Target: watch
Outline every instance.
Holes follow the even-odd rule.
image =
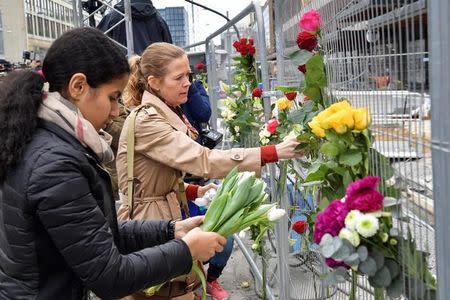
[[[175,238],[175,225],[176,221],[174,220],[170,220],[167,226],[167,236],[168,240],[176,239]]]

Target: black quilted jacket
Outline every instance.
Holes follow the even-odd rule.
[[[25,151],[22,159],[13,170],[8,173],[6,179],[0,186],[0,299],[85,299],[89,289],[104,299],[114,299],[130,294],[135,291],[189,272],[192,265],[192,259],[186,244],[180,240],[167,241],[167,221],[139,221],[117,222],[109,175],[99,164],[94,154],[89,152],[78,141],[55,124],[43,121]]]

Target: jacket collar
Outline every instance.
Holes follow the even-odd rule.
[[[144,91],[142,102],[143,105],[149,105],[155,108],[159,114],[163,116],[169,123],[173,127],[177,130],[187,134],[187,127],[181,118],[166,104],[162,100],[156,96],[152,94],[147,91]]]
[[[52,122],[41,119],[38,120],[39,127],[51,132],[72,146],[79,151],[83,152],[87,158],[97,164],[100,162],[99,158],[89,148],[85,148],[78,140],[63,129],[56,124]]]

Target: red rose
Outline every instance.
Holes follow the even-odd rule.
[[[267,131],[268,131],[272,134],[274,134],[275,133],[277,128],[279,125],[279,123],[277,119],[276,118],[272,118],[274,119],[269,120],[266,125],[266,127]]]
[[[246,45],[247,43],[247,38],[242,38],[241,37],[240,42],[242,45]]]
[[[297,95],[297,92],[293,91],[295,92],[286,92],[285,95],[287,99],[291,101],[295,99]]]
[[[204,63],[197,63],[199,64],[195,64],[197,65],[195,66],[197,70],[204,70],[206,66]]]
[[[253,55],[255,54],[256,50],[254,46],[250,46],[248,49],[250,54]]]
[[[255,88],[252,92],[252,96],[254,97],[258,97],[258,98],[262,96],[262,92],[263,92],[261,88]]]
[[[245,56],[249,54],[249,50],[247,46],[246,48],[246,45],[243,45],[240,52],[242,56]]]
[[[248,42],[251,46],[252,45],[254,44],[254,39],[250,38],[249,37]]]
[[[241,43],[238,41],[234,41],[233,46],[236,50],[238,52],[242,51],[241,50]]]
[[[317,39],[316,35],[311,34],[305,31],[301,32],[300,32],[297,37],[297,44],[300,49],[303,49],[308,51],[312,51],[316,48],[317,44]]]
[[[304,234],[306,231],[308,227],[308,226],[307,222],[303,221],[298,221],[293,224],[292,229],[299,234]]]
[[[306,66],[304,63],[303,65],[299,65],[298,68],[298,70],[304,74],[306,73]]]

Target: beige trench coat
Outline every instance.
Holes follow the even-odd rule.
[[[259,176],[261,167],[260,148],[221,150],[211,150],[200,145],[189,137],[187,127],[178,115],[173,111],[161,100],[148,92],[144,92],[142,104],[150,107],[141,109],[136,118],[135,133],[135,144],[134,175],[135,179],[134,200],[134,219],[181,219],[180,203],[176,195],[178,188],[178,180],[185,172],[208,178],[223,178],[236,165],[240,171],[255,171]],[[124,124],[119,143],[117,158],[118,185],[123,202],[118,212],[119,219],[127,219],[129,215],[127,192],[127,137],[129,117]]]

